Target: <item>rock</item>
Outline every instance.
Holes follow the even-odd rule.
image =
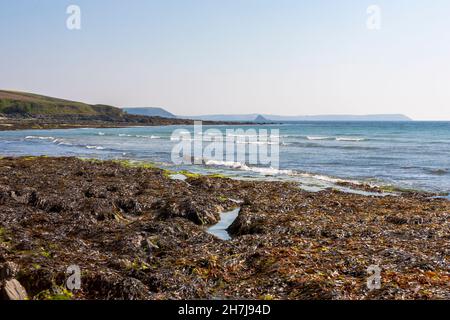
[[[1,293],[1,299],[6,300],[27,300],[28,296],[24,287],[15,279],[11,279],[4,282],[4,285],[2,286]]]
[[[239,215],[227,230],[231,234],[237,236],[257,234],[262,234],[265,232],[264,227],[264,223],[263,219],[251,214],[246,214],[245,212]]]

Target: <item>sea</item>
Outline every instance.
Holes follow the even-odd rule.
[[[176,171],[184,170],[205,174],[222,174],[238,179],[253,179],[293,181],[306,190],[317,191],[334,186],[343,181],[446,194],[450,193],[450,122],[302,122],[264,125],[220,126],[202,126],[202,134],[193,136],[193,126],[173,126],[39,130],[6,131],[0,132],[0,156],[72,156],[84,158],[127,160],[154,163],[163,168]],[[276,167],[255,163],[225,159],[204,159],[196,164],[186,163],[174,164],[172,153],[175,146],[181,142],[174,138],[174,132],[182,130],[192,133],[192,144],[199,138],[205,146],[210,142],[206,137],[209,129],[219,130],[226,140],[229,130],[241,129],[247,132],[276,132],[279,162]],[[271,149],[271,141],[249,139],[244,141],[247,153],[252,152],[251,143]]]

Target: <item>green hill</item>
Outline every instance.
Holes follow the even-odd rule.
[[[120,109],[115,107],[104,105],[93,105],[50,97],[35,94],[0,90],[0,113],[7,115],[28,115],[32,116],[41,115],[55,116],[60,115],[102,116],[122,117],[125,113]]]

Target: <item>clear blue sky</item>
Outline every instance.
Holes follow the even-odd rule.
[[[93,103],[104,103],[120,106],[162,106],[174,113],[182,115],[221,113],[266,113],[290,115],[331,114],[404,113],[416,119],[450,119],[450,1],[446,0],[308,0],[128,0],[0,0],[0,88],[28,91]],[[66,28],[66,7],[71,4],[80,5],[82,30],[72,32]],[[366,8],[375,3],[382,9],[381,31],[373,31],[366,27]]]

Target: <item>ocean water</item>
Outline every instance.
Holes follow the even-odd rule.
[[[189,131],[194,129],[190,126],[140,127],[129,128],[91,129],[35,130],[0,132],[0,155],[5,156],[40,155],[59,156],[75,156],[89,158],[112,159],[126,159],[156,162],[161,166],[176,170],[187,170],[203,173],[222,173],[245,179],[269,179],[298,181],[304,188],[313,191],[332,186],[336,181],[343,180],[366,182],[377,185],[392,185],[397,187],[436,192],[450,193],[450,122],[302,122],[289,124],[257,126],[253,127],[256,131],[263,129],[278,129],[280,142],[279,168],[273,168],[232,161],[208,161],[201,165],[174,165],[171,160],[171,150],[178,142],[170,139],[174,130],[183,128]],[[225,134],[226,129],[234,129],[239,128],[234,126],[214,126]],[[213,128],[204,125],[203,130]],[[252,127],[242,126],[246,131]]]

